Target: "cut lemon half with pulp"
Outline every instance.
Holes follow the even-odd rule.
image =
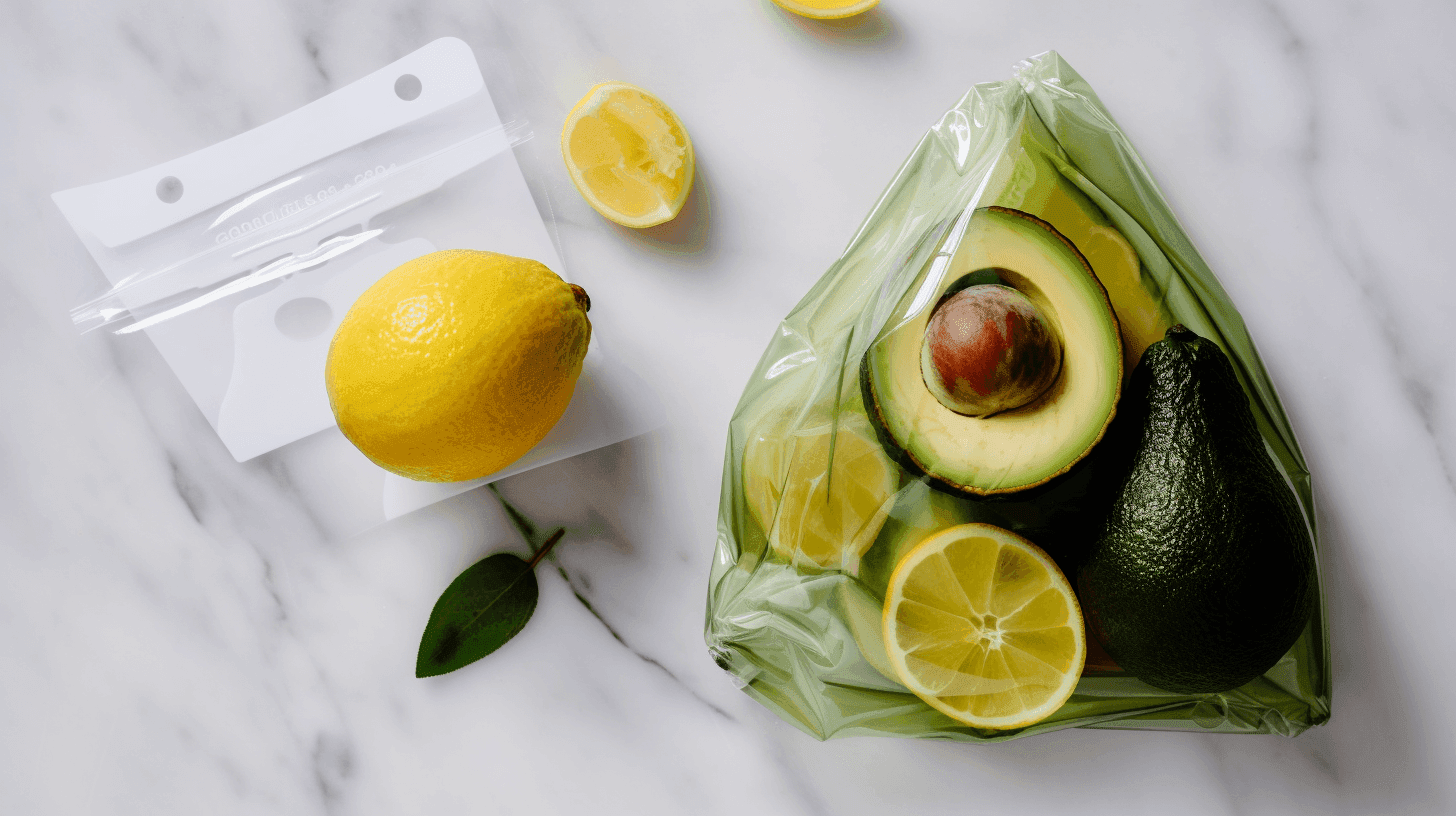
[[[561,136],[563,157],[571,179],[582,196],[601,215],[623,226],[640,228],[658,225],[674,218],[681,209],[694,179],[694,158],[692,144],[681,121],[661,100],[641,88],[622,82],[604,82],[593,87],[568,114]]]
[[[748,507],[767,534],[772,551],[795,565],[857,573],[861,556],[872,546],[894,503],[899,476],[874,437],[866,419],[846,413],[836,426],[827,419],[807,422],[806,427],[794,428],[792,411],[770,415],[751,431],[744,453],[744,488]]]
[[[974,523],[955,526],[930,536],[904,556],[891,578],[886,595],[883,623],[887,655],[901,682],[931,706],[964,724],[989,729],[1008,729],[1030,725],[1054,713],[1074,691],[1085,661],[1086,645],[1082,615],[1070,583],[1044,551],[1012,532],[987,524]]]
[[[799,15],[816,19],[836,19],[848,17],[864,12],[877,5],[880,0],[773,0],[774,3],[784,9]]]

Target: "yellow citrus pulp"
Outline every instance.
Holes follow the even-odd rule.
[[[446,482],[480,478],[506,467],[536,445],[556,423],[569,404],[591,334],[586,293],[532,260],[473,250],[448,250],[421,256],[393,270],[370,287],[351,307],[333,336],[325,371],[326,390],[340,430],[371,460],[391,472],[416,480]]]
[[[772,414],[753,429],[744,449],[744,487],[748,507],[768,536],[772,550],[795,565],[857,572],[860,557],[873,543],[894,501],[898,478],[864,418],[851,414],[842,415],[837,430],[827,417],[819,418],[794,431],[791,413]]]
[[[621,225],[636,228],[650,227],[670,220],[680,212],[694,179],[694,151],[685,128],[674,112],[660,100],[641,88],[622,82],[606,82],[593,86],[568,114],[561,135],[563,157],[571,179],[582,196],[601,215]]]
[[[799,15],[816,19],[837,19],[851,16],[864,12],[877,5],[880,0],[772,0],[780,7]]]
[[[1082,615],[1071,586],[1052,560],[1039,548],[1015,534],[991,525],[974,523],[955,526],[933,534],[903,557],[891,578],[886,595],[883,623],[886,651],[894,671],[904,685],[936,709],[965,724],[990,729],[1008,729],[1030,725],[1054,713],[1074,691],[1084,665],[1086,646]]]

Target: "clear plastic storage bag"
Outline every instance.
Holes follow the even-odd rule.
[[[600,339],[593,337],[571,404],[547,437],[508,468],[484,479],[453,483],[420,483],[386,472],[362,456],[336,428],[322,377],[330,338],[354,300],[379,278],[407,261],[440,249],[478,249],[538,260],[565,278],[549,220],[542,219],[512,149],[532,135],[527,121],[502,121],[469,45],[444,37],[290,114],[195,153],[120,178],[56,193],[53,198],[104,274],[106,284],[71,312],[78,328],[148,336],[237,461],[273,456],[329,533],[346,536],[492,480],[629,438],[660,423],[661,411],[650,388],[620,361],[603,353]]]
[[[881,617],[888,577],[907,547],[950,525],[981,521],[1019,533],[1065,563],[1095,530],[1100,473],[1095,455],[1028,492],[974,498],[941,490],[921,471],[896,464],[886,477],[870,463],[880,429],[867,406],[866,359],[899,325],[930,308],[940,279],[953,268],[978,215],[993,207],[1010,208],[1050,224],[1085,256],[1117,314],[1125,377],[1149,345],[1180,323],[1224,350],[1248,399],[1266,449],[1293,491],[1315,544],[1310,477],[1292,431],[1239,315],[1181,228],[1139,157],[1086,82],[1051,51],[1017,65],[1013,80],[975,86],[926,133],[839,258],[781,324],[744,392],[730,425],[717,539],[707,602],[706,640],[715,659],[753,697],[816,738],[875,734],[991,742],[1068,727],[1169,729],[1294,735],[1329,718],[1329,647],[1317,578],[1315,611],[1291,649],[1261,677],[1221,694],[1176,694],[1150,686],[1115,666],[1088,635],[1088,660],[1072,696],[1054,714],[1029,726],[1000,730],[971,727],[937,711],[905,687],[887,660]],[[833,491],[838,477],[841,492],[818,498],[845,513],[796,528],[794,547],[776,546],[768,532],[815,490]]]

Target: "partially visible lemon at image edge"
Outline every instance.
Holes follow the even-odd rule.
[[[694,182],[695,162],[692,144],[681,121],[665,103],[645,90],[624,82],[605,82],[592,87],[567,115],[561,137],[562,155],[572,181],[585,200],[601,215],[625,227],[644,228],[667,222],[678,215]]]
[[[397,267],[370,287],[351,307],[332,338],[325,370],[326,391],[340,431],[367,457],[390,472],[415,480],[439,482],[462,481],[489,475],[513,463],[545,437],[566,410],[581,371],[591,333],[586,293],[533,260],[474,250],[447,250],[422,256]]]
[[[862,13],[878,5],[879,0],[772,0],[776,5],[798,15],[815,19],[840,19]]]

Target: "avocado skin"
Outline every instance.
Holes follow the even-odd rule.
[[[1079,591],[1090,629],[1121,667],[1150,685],[1176,693],[1216,693],[1236,688],[1268,671],[1289,649],[1305,628],[1317,600],[1313,547],[1295,496],[1265,449],[1247,399],[1227,358],[1217,345],[1178,325],[1145,351],[1124,392],[1108,451],[1122,451],[1117,470],[1126,474],[1079,575]]]

